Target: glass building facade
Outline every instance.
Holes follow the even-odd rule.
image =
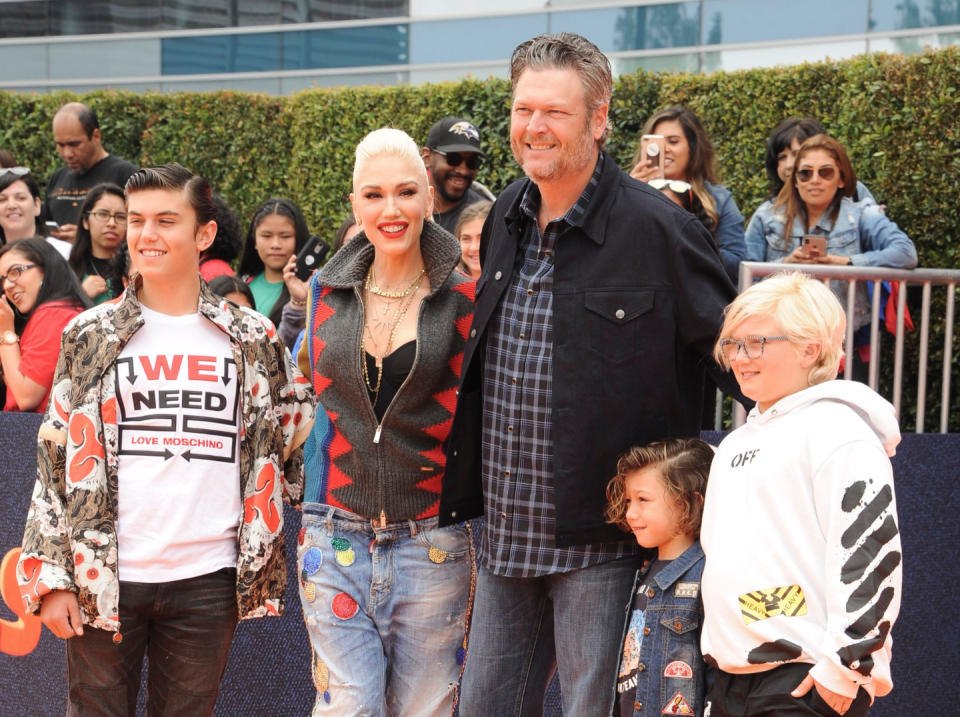
[[[704,72],[842,58],[873,51],[910,53],[960,42],[960,0],[716,0],[614,2],[577,0],[315,0],[0,0],[0,88],[25,91],[86,90],[97,88],[176,90],[232,89],[284,94],[311,86],[416,84],[478,76],[506,76],[509,54],[518,43],[539,33],[568,30],[587,36],[610,57],[618,73],[644,69]]]

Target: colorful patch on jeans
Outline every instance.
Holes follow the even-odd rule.
[[[316,584],[308,582],[304,587],[304,596],[307,602],[311,603],[315,601],[316,597]]]
[[[433,562],[437,564],[443,563],[446,558],[448,553],[435,547],[430,547],[428,553],[428,558]]]
[[[305,584],[306,586],[309,575],[306,570],[301,570],[300,576],[301,582],[304,586]]]
[[[304,542],[306,529],[305,527],[301,527],[301,528],[298,533],[298,545],[302,546]]]
[[[799,585],[791,585],[760,590],[740,595],[739,600],[742,620],[747,625],[762,620],[779,615],[786,617],[802,616],[807,614],[807,608],[803,591]]]
[[[697,597],[699,590],[699,583],[695,582],[679,582],[676,586],[674,591],[675,597],[682,598],[691,598],[695,599]]]
[[[304,553],[302,561],[303,569],[309,576],[317,572],[320,568],[323,562],[323,555],[320,549],[315,547],[311,547]]]
[[[350,549],[351,545],[348,539],[341,537],[335,537],[331,539],[331,545],[335,551],[344,551]]]
[[[342,566],[350,566],[355,562],[356,556],[352,548],[336,551],[335,556],[338,563]]]
[[[662,714],[675,715],[694,715],[694,712],[679,690],[668,702],[661,711]]]
[[[329,685],[329,670],[326,664],[313,653],[313,663],[312,676],[315,687],[318,693],[328,705],[331,701],[331,697],[328,689]]]
[[[693,672],[690,665],[682,661],[671,661],[665,668],[664,672],[664,676],[670,678],[674,678],[693,679]]]
[[[345,592],[341,592],[334,596],[332,603],[332,610],[334,615],[341,620],[347,620],[355,616],[359,610],[359,606],[355,600]]]

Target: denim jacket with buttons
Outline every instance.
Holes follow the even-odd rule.
[[[684,705],[695,715],[702,715],[706,688],[706,670],[700,647],[700,630],[702,622],[702,604],[699,587],[704,564],[704,554],[698,540],[657,573],[648,585],[644,635],[640,644],[639,669],[635,693],[633,714],[620,717],[639,717],[664,714],[689,714]],[[629,627],[633,599],[650,563],[637,572],[627,609],[622,645]]]
[[[886,216],[882,208],[868,200],[854,202],[848,197],[842,197],[835,223],[830,221],[829,212],[824,213],[813,229],[806,232],[802,217],[795,217],[788,241],[784,241],[785,212],[771,203],[764,203],[752,216],[746,231],[747,261],[780,262],[799,246],[804,235],[827,236],[827,254],[850,256],[852,265],[910,269],[917,265],[917,253],[912,240],[892,221]],[[864,282],[858,282],[856,297],[854,327],[858,328],[870,321],[870,310]],[[846,306],[847,282],[835,281],[830,284],[842,305]]]

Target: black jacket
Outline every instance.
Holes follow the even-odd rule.
[[[699,436],[704,370],[711,370],[720,387],[740,395],[731,376],[720,371],[710,356],[722,322],[722,310],[736,294],[704,225],[654,189],[625,175],[607,155],[599,184],[584,217],[583,229],[573,228],[560,237],[555,250],[553,318],[553,387],[552,426],[558,546],[624,539],[623,533],[604,522],[605,486],[615,472],[617,458],[631,446],[673,436]],[[453,523],[483,513],[481,477],[482,373],[486,332],[514,272],[523,216],[518,205],[531,180],[523,179],[509,186],[496,202],[484,227],[481,246],[482,275],[478,283],[474,319],[466,345],[458,405],[448,445],[448,460],[440,509],[440,523]]]

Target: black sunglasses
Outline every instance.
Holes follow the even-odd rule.
[[[451,152],[449,153],[434,149],[433,151],[445,157],[446,163],[451,167],[456,167],[465,162],[468,170],[478,170],[482,163],[482,159],[478,154],[470,153]]]
[[[829,166],[824,166],[816,169],[808,168],[801,169],[796,172],[798,181],[806,183],[813,178],[815,172],[824,180],[829,181],[834,177],[837,171],[835,167]]]

